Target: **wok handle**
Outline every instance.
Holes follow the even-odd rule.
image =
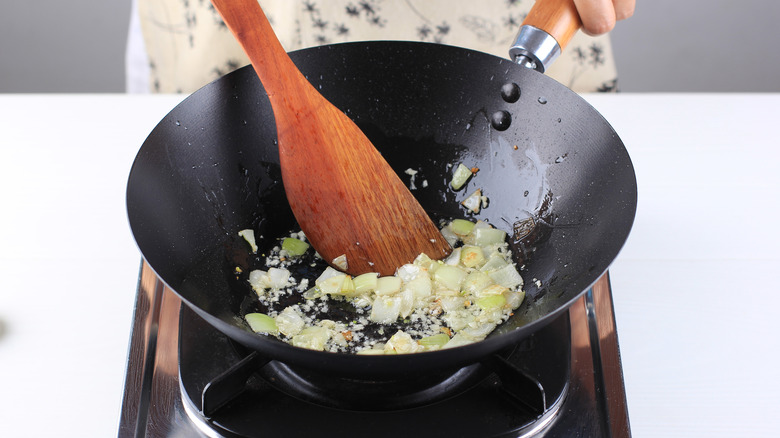
[[[511,59],[520,64],[544,73],[555,60],[571,39],[582,26],[582,22],[573,0],[537,0],[524,21],[514,43],[509,51]]]

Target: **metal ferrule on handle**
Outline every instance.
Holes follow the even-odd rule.
[[[530,25],[523,25],[509,51],[510,58],[515,62],[526,67],[535,69],[543,74],[558,57],[561,53],[561,47],[556,39],[545,31]]]

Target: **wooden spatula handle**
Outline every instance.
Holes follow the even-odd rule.
[[[582,23],[573,0],[537,0],[524,21],[522,25],[529,25],[540,29],[551,35],[558,43],[561,50],[566,46],[577,31],[582,27]]]
[[[230,30],[243,47],[249,59],[269,96],[285,93],[284,87],[293,84],[309,84],[299,73],[277,37],[272,27],[257,0],[210,0]],[[289,77],[291,73],[298,73],[294,78]]]

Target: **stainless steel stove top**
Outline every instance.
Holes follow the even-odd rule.
[[[451,424],[463,436],[479,436],[473,430],[490,430],[490,436],[517,437],[544,436],[581,437],[629,437],[630,431],[608,274],[605,274],[584,296],[573,305],[557,324],[568,332],[571,341],[566,345],[569,361],[564,387],[548,401],[542,413],[530,415],[503,399],[493,401],[501,426],[482,427],[483,416],[465,420],[460,411],[471,411],[470,404],[485,405],[484,396],[492,394],[501,382],[493,376],[480,378],[479,383],[457,395],[430,405],[389,412],[370,413],[331,408],[300,400],[273,389],[264,389],[279,407],[305,412],[311,417],[334,418],[346,424],[350,418],[359,418],[366,424],[389,421],[418,422],[409,429],[418,430],[432,412],[430,437],[446,432],[451,437],[453,431],[437,424]],[[234,354],[220,334],[211,333],[208,326],[182,304],[178,297],[159,280],[144,262],[140,276],[118,437],[163,437],[238,436],[235,431],[256,430],[264,437],[272,427],[276,436],[310,436],[316,427],[305,421],[290,421],[285,410],[262,418],[264,398],[266,393],[248,390],[233,411],[249,411],[251,416],[261,419],[262,431],[251,425],[243,429],[223,424],[225,416],[218,418],[204,415],[201,400],[190,396],[192,386],[202,387],[181,378],[180,353],[180,324],[188,324],[188,330],[201,329],[225,350],[216,353],[223,357]],[[350,437],[350,428],[318,430],[317,436],[327,436],[329,431]],[[448,420],[447,411],[457,418]]]

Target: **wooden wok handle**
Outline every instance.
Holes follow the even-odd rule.
[[[509,51],[511,59],[521,65],[544,73],[555,60],[577,31],[583,26],[573,0],[538,0],[534,5],[525,19],[515,40]]]
[[[524,21],[523,25],[529,25],[535,27],[544,31],[551,35],[558,43],[562,51],[577,31],[582,27],[582,22],[573,0],[537,0]]]

